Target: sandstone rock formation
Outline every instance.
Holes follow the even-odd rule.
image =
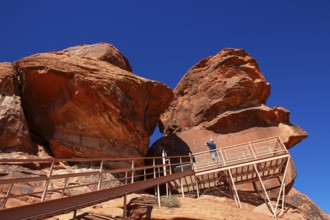
[[[149,138],[157,125],[160,115],[173,99],[173,92],[164,84],[137,76],[130,72],[131,68],[125,57],[118,52],[113,46],[104,44],[78,46],[59,52],[37,54],[22,59],[16,62],[20,81],[23,104],[30,130],[41,139],[48,143],[54,156],[63,158],[72,157],[137,157],[145,155],[149,144]]]
[[[327,220],[330,219],[324,212],[323,210],[322,210],[308,197],[294,188],[293,188],[285,198],[285,200],[287,204],[300,210],[304,215],[307,219],[323,220]]]
[[[30,135],[24,114],[21,104],[21,99],[19,93],[18,83],[16,77],[16,72],[13,65],[9,63],[0,63],[0,152],[7,152],[20,151],[32,153],[36,151],[32,144],[30,140]]]
[[[76,46],[65,49],[63,52],[68,52],[68,53],[82,57],[89,58],[93,58],[107,62],[127,71],[132,72],[132,69],[126,57],[119,52],[117,48],[110,44],[104,43],[99,43],[97,44]]]
[[[290,112],[282,107],[276,107],[270,108],[264,105],[270,93],[270,85],[265,79],[259,69],[256,61],[242,49],[224,49],[215,56],[206,58],[195,65],[186,73],[174,90],[174,99],[170,106],[161,117],[160,129],[165,134],[178,134],[185,131],[193,129],[195,132],[199,129],[205,129],[213,132],[212,137],[220,135],[222,140],[220,146],[225,146],[254,140],[272,136],[280,136],[288,149],[298,143],[307,136],[306,132],[297,126],[290,124]],[[188,147],[192,148],[199,148],[195,144]],[[196,134],[191,133],[191,138]]]
[[[163,115],[161,119],[162,123],[162,129],[165,134],[185,130],[213,120],[224,112],[255,106],[265,103],[270,93],[270,86],[261,73],[255,60],[243,50],[237,49],[225,49],[213,57],[207,57],[192,67],[183,77],[177,86],[174,90],[174,100],[169,108]]]
[[[161,117],[160,129],[166,136],[155,142],[149,150],[148,155],[153,156],[160,156],[163,149],[170,155],[184,155],[208,150],[203,144],[212,137],[219,148],[223,147],[276,136],[280,137],[287,148],[291,148],[302,140],[307,137],[307,133],[299,127],[290,123],[290,112],[282,107],[267,107],[265,103],[270,94],[270,85],[266,80],[259,69],[256,61],[248,53],[241,49],[225,49],[212,57],[205,58],[188,70],[174,90],[174,99],[170,106]],[[286,177],[287,191],[292,187],[296,173],[292,160]],[[251,184],[245,184],[238,187],[244,191],[251,191],[253,188]],[[269,184],[269,188],[276,186]]]

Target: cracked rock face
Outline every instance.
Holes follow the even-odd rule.
[[[16,72],[14,66],[10,63],[0,63],[0,152],[7,152],[20,151],[30,153],[34,153],[36,149],[33,146],[31,142],[30,135],[21,103],[21,99],[19,95],[18,83],[16,79]]]
[[[291,124],[289,111],[282,107],[267,107],[265,103],[270,94],[270,85],[262,74],[255,59],[242,49],[224,49],[214,56],[205,58],[188,70],[174,90],[174,99],[167,110],[161,116],[160,130],[166,135],[155,142],[148,152],[148,156],[160,156],[164,149],[168,155],[184,155],[209,150],[203,144],[212,137],[219,148],[271,137],[279,136],[287,148],[291,148],[302,140],[307,137],[307,133],[298,126]],[[292,160],[286,178],[287,190],[291,189],[297,174]],[[251,183],[238,186],[243,191],[254,191]],[[278,181],[273,181],[269,187],[278,187]]]
[[[163,114],[161,119],[162,123],[161,128],[165,134],[181,131],[194,127],[203,123],[211,121],[224,112],[248,107],[257,106],[265,103],[270,93],[270,85],[265,79],[259,69],[256,61],[243,50],[239,49],[225,49],[214,56],[205,58],[188,70],[174,90],[174,99],[167,111]]]
[[[160,115],[173,99],[173,92],[164,84],[137,76],[124,69],[131,69],[128,63],[123,62],[123,56],[114,51],[112,46],[102,44],[97,46],[85,46],[71,48],[58,52],[37,54],[22,59],[15,63],[18,69],[21,86],[23,105],[31,131],[48,143],[54,156],[63,158],[72,157],[136,157],[145,155],[149,142],[149,138],[157,125]],[[98,50],[99,47],[104,49]]]
[[[259,69],[256,60],[242,49],[225,49],[214,56],[205,58],[188,70],[174,90],[174,99],[168,109],[162,114],[160,128],[164,134],[175,134],[197,128],[212,131],[215,136],[221,135],[228,137],[224,139],[224,145],[236,144],[253,140],[275,136],[280,136],[288,148],[292,147],[306,137],[307,133],[299,127],[290,123],[290,112],[282,107],[267,107],[265,103],[270,94],[270,85],[266,80]],[[235,136],[235,138],[230,138],[230,136]]]

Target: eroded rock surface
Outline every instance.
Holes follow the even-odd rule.
[[[18,83],[16,77],[16,73],[14,67],[11,63],[0,63],[0,152],[7,152],[20,151],[34,153],[36,149],[32,145],[29,132],[24,113],[21,103],[21,99],[19,95]]]
[[[225,49],[214,56],[205,58],[188,70],[174,90],[174,100],[166,112],[161,117],[163,133],[167,134],[188,129],[213,120],[221,114],[227,111],[240,109],[248,107],[257,106],[265,103],[270,93],[270,85],[265,79],[259,69],[256,61],[242,49]]]
[[[77,46],[71,47],[64,50],[63,51],[77,56],[89,58],[92,58],[100,60],[107,62],[127,71],[132,72],[132,69],[127,59],[124,55],[120,53],[118,49],[113,46],[113,45],[105,43],[96,43],[98,44],[86,45],[88,44]]]
[[[184,155],[209,150],[203,145],[212,137],[219,148],[266,138],[279,136],[287,148],[291,148],[302,140],[307,137],[307,133],[298,126],[291,124],[289,111],[282,107],[267,107],[265,103],[270,94],[270,85],[259,70],[257,62],[248,53],[241,49],[225,49],[214,56],[206,58],[195,65],[184,75],[174,91],[174,99],[170,106],[162,115],[160,129],[166,135],[155,142],[148,152],[148,156],[160,156],[163,150],[169,155]],[[292,187],[296,173],[292,160],[286,176],[287,192]],[[252,182],[238,186],[241,191],[253,191]],[[276,179],[272,182],[268,182],[269,188],[278,187],[280,183]]]
[[[149,142],[149,137],[157,125],[160,115],[173,99],[173,92],[164,84],[137,76],[110,63],[89,57],[89,51],[96,46],[76,49],[67,49],[71,52],[58,52],[33,55],[22,59],[17,62],[22,89],[23,106],[27,115],[27,120],[33,132],[48,142],[55,157],[136,157],[145,155]],[[110,55],[113,50],[110,46]],[[93,54],[96,58],[99,54]],[[79,52],[78,56],[74,54]]]

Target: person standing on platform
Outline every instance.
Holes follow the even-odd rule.
[[[205,143],[204,145],[209,147],[210,152],[212,160],[218,162],[219,162],[219,159],[217,155],[216,149],[216,145],[211,137],[210,141]]]

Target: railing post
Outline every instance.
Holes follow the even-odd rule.
[[[54,159],[51,165],[49,173],[47,177],[47,178],[43,192],[41,199],[41,203],[42,202],[46,199],[45,198],[47,191],[50,180],[51,174],[52,176],[53,167],[55,163],[55,161]]]
[[[66,185],[67,185],[68,178],[65,178],[63,189],[61,195],[62,199],[64,195],[64,190],[66,189]]]
[[[102,178],[102,174],[104,161],[105,160],[101,160],[101,162],[99,172],[99,177],[97,190],[99,191],[101,188]]]
[[[256,155],[253,148],[251,144],[251,142],[249,142],[249,145],[253,154],[255,159],[257,159]]]
[[[134,183],[134,159],[132,159],[132,163],[131,168],[132,172],[131,183]]]
[[[180,178],[180,183],[181,189],[182,197],[186,197],[184,195],[184,191],[182,182],[182,178]],[[182,158],[180,155],[180,160],[181,172],[183,172]]]
[[[222,151],[222,149],[219,149],[220,154],[223,161],[223,165],[227,165],[226,164]]]
[[[1,210],[4,209],[9,196],[14,184],[15,183],[11,183],[11,184],[7,192],[6,197],[4,200],[2,205]]]

